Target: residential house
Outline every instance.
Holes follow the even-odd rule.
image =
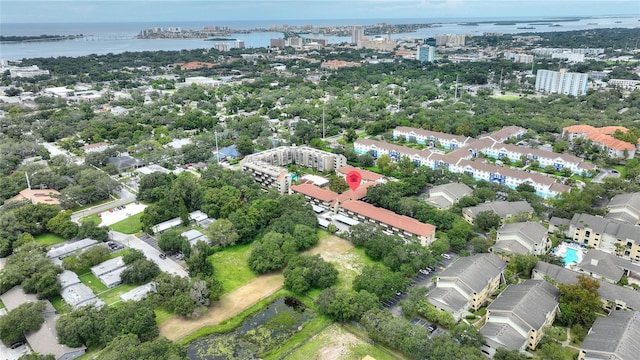
[[[108,143],[104,142],[100,142],[98,143],[88,144],[81,147],[85,154],[90,153],[97,152],[101,152],[106,150],[112,146]]]
[[[491,211],[500,216],[503,221],[517,215],[523,214],[530,218],[533,214],[534,210],[528,202],[524,201],[509,202],[507,201],[494,201],[492,202],[483,203],[476,206],[463,208],[462,210],[463,216],[467,222],[474,224],[473,223],[478,214],[485,211]]]
[[[428,197],[426,200],[427,203],[439,209],[448,209],[459,201],[463,197],[472,195],[473,191],[471,188],[464,184],[460,183],[450,183],[448,184],[439,185],[430,189]]]
[[[483,306],[491,294],[495,292],[504,280],[504,271],[507,264],[496,255],[488,253],[489,254],[477,254],[472,256],[460,258],[440,273],[437,279],[436,287],[427,294],[428,301],[440,310],[451,312],[455,319],[460,319],[469,308],[476,310]]]
[[[509,350],[518,350],[522,351],[526,349],[534,350],[544,336],[544,330],[552,324],[558,311],[559,290],[548,282],[541,280],[527,280],[521,284],[511,284],[488,306],[484,324],[480,330],[485,339],[485,343],[481,350],[486,354],[492,357],[498,348],[505,348]]]
[[[637,311],[617,311],[613,310],[607,317],[598,317],[595,321],[588,333],[585,339],[580,347],[579,360],[598,360],[602,359],[629,360],[637,360],[640,353],[640,313]]]

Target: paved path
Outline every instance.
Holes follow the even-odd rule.
[[[163,272],[184,277],[188,277],[187,271],[181,266],[169,257],[162,259],[159,257],[160,251],[154,248],[142,240],[135,236],[113,231],[109,231],[109,238],[119,242],[128,247],[142,251],[148,259],[155,262]]]
[[[259,301],[273,294],[283,286],[283,277],[281,273],[276,274],[262,275],[255,278],[245,285],[229,293],[222,296],[220,300],[209,306],[208,312],[199,318],[194,320],[181,317],[175,317],[161,324],[160,325],[160,335],[166,337],[170,340],[175,341],[180,339],[194,332],[203,327],[218,324],[235,316],[252,306]]]

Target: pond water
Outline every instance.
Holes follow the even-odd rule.
[[[284,342],[290,336],[295,333],[302,324],[313,317],[314,313],[298,300],[290,297],[285,297],[277,300],[270,304],[267,308],[245,320],[240,326],[231,332],[211,335],[198,339],[190,343],[187,350],[187,358],[194,360],[235,360],[258,359],[258,356]]]

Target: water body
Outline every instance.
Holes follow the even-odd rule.
[[[351,20],[247,21],[215,22],[93,23],[20,24],[4,23],[0,25],[0,33],[5,36],[32,35],[71,35],[84,34],[85,38],[63,41],[8,44],[0,44],[0,56],[12,60],[37,57],[82,56],[92,54],[100,54],[145,51],[173,50],[211,48],[216,43],[202,39],[135,39],[136,35],[143,29],[154,27],[180,27],[184,29],[201,29],[205,26],[228,26],[235,29],[267,28],[272,25],[287,24],[291,26],[311,25],[316,26],[371,25],[384,22],[392,24],[425,23],[438,24],[438,27],[424,28],[412,33],[391,34],[391,38],[396,39],[429,37],[438,34],[460,34],[481,35],[485,32],[498,32],[507,34],[541,32],[581,30],[603,28],[631,28],[640,27],[640,17],[615,17],[587,18],[574,21],[555,22],[551,19],[530,18],[510,19],[463,18],[457,19],[385,19]],[[279,32],[256,32],[248,34],[231,34],[225,37],[243,40],[248,48],[268,46],[270,38],[282,38],[283,34]],[[332,43],[349,42],[351,37],[326,36],[309,34],[303,36],[323,38]],[[498,25],[498,21],[515,21],[510,25]],[[534,20],[545,20],[546,24],[529,23]],[[533,27],[536,29],[518,29],[518,27]],[[227,42],[232,48],[234,42]]]

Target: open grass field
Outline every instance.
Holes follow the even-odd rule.
[[[120,295],[121,295],[131,290],[138,285],[121,285],[116,287],[97,294],[96,295],[106,303],[104,304],[111,305],[121,301]]]
[[[283,358],[287,360],[306,360],[311,359],[334,360],[360,360],[368,355],[378,360],[394,360],[399,358],[377,346],[371,344],[359,338],[347,331],[340,325],[335,323],[326,327],[314,336],[305,341],[303,344]]]
[[[364,250],[356,248],[348,241],[333,235],[328,236],[322,236],[318,245],[306,251],[306,253],[313,254],[320,254],[323,259],[334,264],[339,272],[338,286],[344,288],[351,288],[355,276],[359,274],[364,266],[375,263],[364,253]],[[315,294],[309,294],[312,296]]]
[[[154,310],[156,317],[156,324],[160,324],[172,318],[174,315],[161,308],[156,308]]]
[[[127,234],[134,234],[142,230],[142,224],[140,219],[144,213],[139,213],[119,222],[113,224],[109,226],[111,230]]]
[[[55,234],[49,233],[45,233],[39,235],[35,237],[35,240],[40,244],[44,245],[48,247],[62,242],[67,241],[63,237]]]
[[[248,283],[254,279],[256,275],[248,266],[247,261],[251,251],[251,245],[247,244],[226,248],[210,256],[209,259],[213,264],[215,276],[222,283],[223,287],[224,293],[228,293]]]
[[[108,290],[108,289],[96,276],[91,273],[87,273],[79,277],[80,281],[87,286],[96,294],[103,292]]]

